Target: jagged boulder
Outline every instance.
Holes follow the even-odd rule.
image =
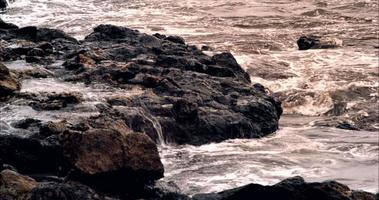
[[[133,188],[138,189],[142,188],[145,184],[163,177],[163,168],[156,145],[146,134],[132,132],[122,121],[115,121],[105,118],[99,118],[89,123],[90,129],[83,131],[66,131],[62,136],[62,142],[64,155],[70,167],[73,171],[70,174],[71,179],[78,180],[83,182],[100,190],[120,192],[125,192],[125,187],[129,188],[128,192],[133,192]]]
[[[158,137],[148,130],[152,121],[161,127],[162,134],[166,140],[174,143],[199,145],[211,142],[218,142],[233,138],[257,138],[271,133],[277,130],[279,117],[282,113],[280,102],[260,88],[251,86],[250,78],[230,53],[223,53],[212,56],[208,56],[196,47],[186,44],[182,38],[170,36],[168,37],[157,34],[150,36],[128,28],[110,25],[100,25],[81,42],[83,47],[72,53],[64,65],[66,69],[70,70],[71,76],[66,80],[77,81],[83,81],[89,84],[101,82],[117,87],[125,88],[135,85],[150,89],[154,93],[145,93],[137,97],[108,99],[108,103],[112,105],[120,105],[141,110],[150,119],[141,119],[135,115],[123,115],[125,121],[133,124],[132,128],[136,131],[145,130],[150,137],[156,141]],[[177,102],[191,102],[191,104],[181,104]]]

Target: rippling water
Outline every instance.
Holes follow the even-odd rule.
[[[336,179],[356,189],[378,191],[379,142],[378,83],[379,73],[378,0],[277,0],[273,1],[261,0],[92,0],[15,0],[8,11],[0,16],[5,20],[22,26],[33,25],[62,29],[78,38],[83,38],[95,26],[102,23],[107,23],[131,27],[149,33],[157,32],[184,36],[190,44],[207,45],[218,51],[230,51],[234,53],[238,61],[251,75],[253,82],[258,82],[264,85],[283,101],[285,115],[282,120],[282,128],[273,136],[258,140],[234,140],[199,147],[187,146],[170,146],[161,148],[161,155],[166,168],[166,180],[174,181],[188,194],[217,191],[253,182],[271,184],[289,176],[300,175],[312,182],[327,179]],[[314,34],[324,37],[341,39],[344,45],[338,49],[302,51],[296,50],[296,39],[303,34]],[[107,90],[90,90],[77,85],[73,86],[63,86],[53,81],[47,84],[59,87],[71,87],[82,92],[100,96]],[[342,120],[356,125],[362,131],[350,131],[333,128],[334,124]],[[30,87],[46,89],[45,84],[31,81],[24,84],[25,90]]]

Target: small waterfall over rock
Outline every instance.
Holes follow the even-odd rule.
[[[145,105],[142,105],[142,109],[141,107],[137,108],[128,108],[129,110],[133,110],[133,111],[144,119],[148,121],[153,127],[157,135],[158,143],[160,145],[163,147],[164,147],[168,144],[167,143],[164,137],[161,125],[157,118],[151,114],[150,113]]]
[[[163,146],[166,146],[166,142],[164,138],[161,126],[158,120],[153,116],[147,112],[140,110],[141,117],[142,116],[150,122],[151,122],[153,126],[157,133],[158,139],[159,144]]]

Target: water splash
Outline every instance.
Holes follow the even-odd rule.
[[[136,112],[142,116],[144,118],[150,122],[153,126],[157,134],[158,138],[158,144],[162,146],[163,147],[167,147],[167,143],[164,137],[161,125],[157,118],[150,114],[146,105],[142,104],[142,108],[144,109],[136,109]]]
[[[326,128],[319,128],[303,127],[297,128],[283,127],[276,135],[256,140],[239,139],[226,141],[221,143],[210,144],[197,147],[189,145],[179,146],[173,146],[169,149],[161,149],[162,162],[165,166],[165,181],[175,181],[184,192],[190,194],[216,192],[237,187],[251,183],[268,184],[274,184],[286,178],[299,175],[304,177],[308,181],[321,181],[333,179],[346,184],[352,188],[375,192],[379,191],[378,185],[379,167],[378,158],[379,154],[378,135],[363,131],[358,132]]]

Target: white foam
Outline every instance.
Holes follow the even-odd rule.
[[[186,193],[191,194],[202,192],[215,192],[251,183],[273,184],[285,178],[298,175],[305,177],[307,181],[322,181],[328,179],[337,179],[355,189],[362,189],[375,192],[378,181],[378,160],[378,134],[362,131],[358,134],[343,130],[323,128],[286,128],[280,130],[276,135],[258,140],[254,139],[250,140],[242,139],[231,140],[215,144],[209,144],[198,147],[188,145],[161,149],[160,151],[166,170],[165,179],[175,181]],[[366,174],[357,173],[363,169],[368,170]]]

